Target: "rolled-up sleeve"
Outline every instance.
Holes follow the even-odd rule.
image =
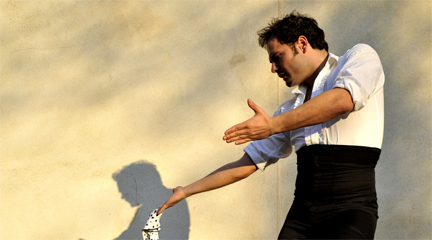
[[[279,159],[287,157],[292,153],[292,145],[289,140],[284,133],[279,133],[270,136],[270,137],[250,143],[244,150],[251,158],[258,168],[262,171],[268,166],[277,162]]]
[[[344,62],[343,66],[334,82],[333,88],[342,88],[347,90],[350,92],[354,105],[353,111],[357,111],[363,108],[366,104],[369,97],[383,87],[384,83],[384,75],[382,65],[378,55],[371,47],[365,44],[358,44],[347,52],[340,60]]]
[[[244,150],[248,154],[252,160],[261,171],[264,171],[266,167],[277,162],[279,159],[288,157],[293,151],[293,146],[290,140],[289,136],[289,132],[285,133],[280,133],[274,134],[265,139],[254,141],[249,144]],[[296,98],[294,97],[280,106],[273,116],[279,115],[288,110],[292,109],[293,103]]]

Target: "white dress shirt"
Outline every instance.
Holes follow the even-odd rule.
[[[336,88],[343,88],[349,91],[354,103],[354,111],[324,123],[272,135],[268,138],[252,142],[244,150],[261,170],[283,158],[288,157],[292,152],[292,146],[297,151],[302,147],[316,144],[362,146],[377,148],[381,148],[384,128],[384,97],[383,93],[384,79],[384,74],[381,62],[375,50],[365,44],[359,44],[348,50],[343,56],[338,57],[330,53],[326,64],[320,72],[314,83],[311,98],[331,89]],[[281,105],[274,115],[275,116],[296,108],[303,104],[307,90],[305,86],[300,86],[293,90],[294,97]]]

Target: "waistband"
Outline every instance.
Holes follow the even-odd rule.
[[[382,149],[360,146],[336,145],[312,145],[310,146],[302,147],[297,153],[298,159],[314,159],[315,163],[319,165],[329,163],[330,159],[333,164],[337,163],[343,165],[356,167],[375,167],[379,158]]]
[[[339,145],[310,145],[312,146],[302,147],[297,153],[297,165],[298,171],[295,194],[296,199],[302,199],[310,201],[335,202],[341,202],[345,203],[354,202],[373,202],[376,204],[375,175],[375,167],[380,156],[381,150],[377,148]]]

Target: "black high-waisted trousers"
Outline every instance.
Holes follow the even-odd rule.
[[[376,148],[352,146],[328,145],[314,145],[301,148],[297,153],[297,161],[298,171],[294,201],[279,235],[278,239],[373,239],[378,218],[377,207],[378,209],[375,186],[375,169],[381,150]]]

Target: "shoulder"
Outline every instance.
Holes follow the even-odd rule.
[[[349,59],[362,56],[365,55],[374,56],[378,56],[377,52],[369,45],[361,43],[354,46],[350,49],[346,51],[346,52],[342,57],[342,58]]]
[[[366,44],[357,44],[350,49],[346,51],[346,53],[338,59],[338,64],[340,69],[342,68],[356,66],[360,66],[363,64],[367,63],[368,66],[369,64],[376,65],[381,65],[381,62],[379,57],[376,51],[370,46]]]

